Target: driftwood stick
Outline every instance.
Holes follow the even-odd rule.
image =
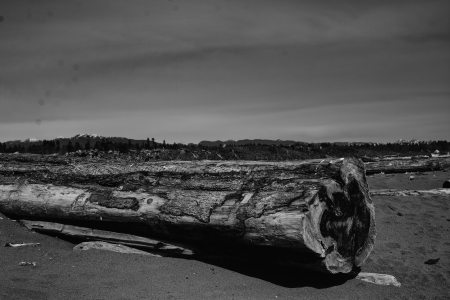
[[[363,163],[355,159],[295,161],[294,162],[249,162],[239,161],[165,162],[125,164],[111,163],[81,163],[70,165],[43,163],[31,163],[7,162],[0,165],[0,212],[23,219],[30,218],[44,220],[115,222],[146,226],[148,236],[175,241],[216,244],[218,248],[241,245],[293,250],[299,258],[305,254],[313,254],[322,261],[322,268],[331,273],[350,272],[354,266],[361,266],[372,249],[375,237],[374,208],[368,192]]]
[[[104,250],[109,251],[128,254],[133,254],[146,255],[156,257],[161,257],[163,256],[157,254],[151,253],[133,248],[120,244],[116,244],[100,241],[96,241],[94,242],[84,242],[77,245],[72,249],[75,251],[84,251],[92,249]]]

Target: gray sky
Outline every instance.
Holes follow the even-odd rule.
[[[307,141],[359,141],[392,142],[400,138],[428,140],[450,139],[450,1],[345,1],[255,0],[89,1],[41,1],[1,0],[0,8],[0,141],[29,138],[50,139],[60,136],[70,137],[78,133],[94,133],[105,136],[164,139],[169,142],[198,142],[203,140],[259,138]]]

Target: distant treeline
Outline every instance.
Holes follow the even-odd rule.
[[[137,143],[130,139],[125,142],[113,142],[111,139],[103,138],[92,143],[92,141],[88,141],[84,143],[69,141],[64,144],[59,141],[61,140],[45,140],[31,143],[28,145],[21,143],[10,144],[6,143],[0,143],[0,153],[13,153],[17,152],[22,153],[45,154],[56,154],[54,153],[64,154],[68,152],[74,152],[79,150],[86,151],[94,150],[107,152],[108,151],[117,151],[122,153],[126,153],[130,151],[140,151],[144,149],[150,150],[159,148],[172,149],[178,149],[186,146],[186,145],[174,143],[172,144],[168,144],[164,141],[161,143],[155,142],[153,138],[151,141],[148,137],[145,142]]]
[[[339,145],[338,147],[348,147],[358,149],[370,149],[378,151],[392,151],[401,153],[410,152],[433,152],[437,150],[441,152],[445,152],[450,151],[450,142],[444,140],[440,141],[417,142],[415,143],[385,143],[387,144],[379,143],[358,143],[360,144]],[[321,143],[320,146],[324,148],[331,147],[337,147],[333,143]]]
[[[159,143],[152,139],[140,140],[140,141],[129,139],[117,142],[107,138],[102,138],[81,143],[77,141],[67,140],[60,142],[60,140],[46,140],[29,143],[17,142],[19,143],[0,143],[0,152],[5,153],[16,153],[53,154],[57,153],[62,154],[78,151],[90,151],[94,150],[106,152],[111,151],[117,151],[121,153],[138,152],[145,150],[163,149],[170,150],[195,149],[206,149],[210,151],[214,151],[220,154],[225,154],[235,148],[234,153],[239,153],[250,152],[247,154],[258,154],[259,151],[262,157],[269,159],[274,155],[280,155],[286,152],[281,152],[275,149],[286,149],[289,157],[296,152],[299,154],[294,157],[311,157],[312,152],[320,156],[376,156],[394,154],[421,154],[432,153],[437,150],[442,153],[446,153],[450,151],[450,142],[446,141],[438,141],[407,143],[360,143],[346,144],[324,143],[297,143],[289,145],[273,145],[249,143],[241,145],[225,144],[210,146],[191,144],[174,143],[170,144],[165,142]],[[308,154],[307,156],[301,155],[301,153]]]

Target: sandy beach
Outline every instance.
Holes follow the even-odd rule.
[[[25,299],[109,299],[284,299],[450,299],[450,198],[442,196],[404,196],[398,197],[372,196],[376,208],[377,236],[374,250],[360,271],[394,275],[401,282],[401,287],[378,285],[347,277],[316,274],[295,270],[277,269],[233,263],[226,264],[178,258],[165,257],[161,258],[134,254],[122,254],[99,250],[73,252],[75,244],[53,237],[29,231],[18,223],[0,214],[0,300]],[[442,183],[450,177],[449,172],[430,172],[423,175],[415,175],[414,180],[409,180],[410,174],[400,174],[368,177],[369,189],[423,189],[442,188]],[[4,243],[18,243],[22,242],[41,243],[34,247],[4,247]],[[20,262],[35,262],[37,266],[20,266]],[[436,264],[425,264],[426,260],[440,258]]]

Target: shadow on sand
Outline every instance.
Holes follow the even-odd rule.
[[[222,260],[204,259],[196,259],[199,261],[235,272],[275,284],[287,288],[291,288],[312,287],[318,289],[327,288],[341,285],[350,280],[354,279],[359,270],[351,273],[354,275],[344,274],[330,274],[304,269],[275,266],[263,266],[252,263],[245,263],[238,261],[234,261],[230,260],[226,261]]]
[[[266,264],[268,257],[264,260],[253,259],[248,261],[241,259],[234,259],[228,255],[224,256],[184,256],[155,251],[151,251],[143,248],[133,247],[147,252],[161,255],[167,257],[173,257],[201,262],[217,267],[225,269],[265,281],[269,282],[273,284],[287,288],[291,288],[312,287],[318,289],[328,288],[341,285],[355,278],[359,270],[355,270],[351,274],[332,274],[319,272],[312,270],[300,268],[286,267],[279,266],[272,264]],[[57,237],[61,239],[74,244],[78,244],[82,241],[62,236]]]

